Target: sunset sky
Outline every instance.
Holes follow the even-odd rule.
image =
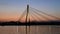
[[[18,20],[21,15],[26,8],[28,2],[26,1],[28,0],[0,0],[0,21],[10,21],[14,20],[12,21]],[[31,8],[32,7],[44,12],[48,14],[53,15],[59,17],[60,17],[60,0],[29,0],[29,4]]]

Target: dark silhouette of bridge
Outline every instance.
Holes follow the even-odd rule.
[[[18,20],[14,22],[15,21],[5,22],[0,22],[0,25],[4,26],[7,25],[11,25],[9,26],[13,25],[16,26],[14,25],[21,26],[23,25],[26,26],[26,34],[27,34],[27,26],[29,26],[29,33],[30,31],[30,26],[33,25],[60,25],[60,18],[59,18],[55,16],[53,16],[44,12],[43,12],[31,7],[30,8],[28,4],[27,7],[27,9],[23,12],[21,16]],[[21,21],[24,16],[25,18],[25,22],[22,23]],[[42,18],[43,18],[43,19],[42,20]],[[32,19],[34,20],[31,20]],[[44,19],[45,19],[45,20],[44,21]]]
[[[32,25],[32,24],[35,24],[36,25],[40,24],[41,25],[42,24],[50,25],[53,24],[53,25],[56,25],[59,24],[58,22],[60,22],[60,18],[57,17],[57,16],[53,16],[53,15],[48,14],[42,11],[40,11],[36,9],[35,8],[29,7],[29,4],[27,4],[27,7],[26,10],[22,14],[18,20],[14,22],[14,21],[11,21],[8,23],[8,22],[5,22],[5,23],[4,22],[0,22],[0,24],[10,24],[10,25],[14,25],[15,24],[15,25],[19,25],[20,24],[20,25],[26,25],[26,24],[29,25],[29,24]],[[22,19],[23,19],[23,17],[25,17],[24,21],[25,20],[24,22],[21,22]],[[57,24],[55,24],[55,21]],[[32,20],[32,19],[34,19]],[[52,23],[50,24],[50,23]],[[48,24],[49,23],[49,24]]]
[[[55,16],[50,15],[42,11],[40,11],[36,9],[31,7],[29,7],[29,5],[27,5],[27,9],[23,12],[20,18],[18,19],[19,23],[25,15],[26,16],[25,22],[29,21],[28,22],[31,22],[31,18],[30,17],[32,17],[32,19],[34,19],[36,22],[38,18],[39,21],[44,21],[42,18],[44,18],[45,20],[47,20],[47,21],[54,21],[55,20],[56,21],[56,20],[60,20],[60,18],[57,17]],[[35,18],[36,17],[36,18]],[[42,17],[42,18],[41,17]]]
[[[26,10],[25,10],[17,21],[4,22],[0,22],[0,26],[9,26],[7,25],[14,26],[12,25],[16,26],[14,25],[19,26],[26,26],[26,32],[26,34],[28,34],[27,31],[30,34],[30,27],[30,26],[34,25],[60,25],[60,18],[57,17],[46,13],[42,11],[40,11],[36,9],[29,6],[29,4],[27,4],[27,6]],[[23,22],[20,21],[24,18],[22,17],[25,17],[25,21]],[[29,27],[29,31],[28,30],[28,29]],[[29,26],[28,28],[27,26]],[[33,19],[33,20],[32,21],[32,19]]]
[[[59,18],[55,16],[50,15],[44,12],[43,12],[31,7],[30,8],[28,4],[27,7],[26,12],[24,11],[18,21],[19,23],[21,19],[26,15],[25,24],[26,22],[26,34],[27,34],[27,25],[29,25],[29,33],[30,31],[30,25],[35,25],[33,24],[37,25],[36,24],[40,25],[44,22],[44,24],[47,24],[45,25],[49,24],[53,25],[52,24],[56,24],[57,22],[55,21],[60,20],[60,18]],[[39,17],[42,17],[50,22],[48,22],[48,23],[44,21]],[[35,21],[31,22],[30,16],[32,16],[32,19],[33,17]],[[55,20],[53,20],[47,17],[55,18],[53,19]],[[36,19],[40,20],[38,21],[38,23]],[[51,23],[52,21],[53,23]],[[41,15],[41,13],[42,13],[42,14]],[[43,16],[43,14],[44,14],[44,15]],[[38,15],[38,16],[37,17],[37,15]],[[44,16],[45,15],[47,16]],[[36,17],[36,18],[35,19],[35,17]],[[39,23],[39,21],[40,21],[40,22]],[[54,23],[54,22],[55,22],[56,23]],[[59,24],[60,24],[60,23],[59,22]]]

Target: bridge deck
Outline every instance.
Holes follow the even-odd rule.
[[[0,25],[1,26],[5,25],[3,26],[7,25],[5,26],[10,25],[14,26],[13,25],[20,26],[24,26],[28,25],[26,26],[37,25],[60,25],[60,21],[52,21],[48,22],[30,22],[26,23],[25,21],[24,23],[18,22],[1,22]]]

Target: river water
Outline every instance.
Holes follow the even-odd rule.
[[[36,26],[30,26],[30,29],[28,25],[27,27],[27,34],[60,34],[60,26],[54,25],[50,26],[52,25],[40,25]],[[26,34],[26,26],[0,26],[0,34]]]

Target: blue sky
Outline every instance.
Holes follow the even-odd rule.
[[[26,6],[28,2],[27,2],[27,0],[0,0],[0,19],[6,19],[7,18],[7,19],[14,18],[14,17],[18,19],[21,13],[22,14],[23,12],[26,9]],[[29,5],[30,5],[30,7],[32,7],[44,12],[45,12],[52,15],[57,16],[57,17],[60,17],[60,0],[29,0]],[[8,18],[7,18],[8,17]]]

